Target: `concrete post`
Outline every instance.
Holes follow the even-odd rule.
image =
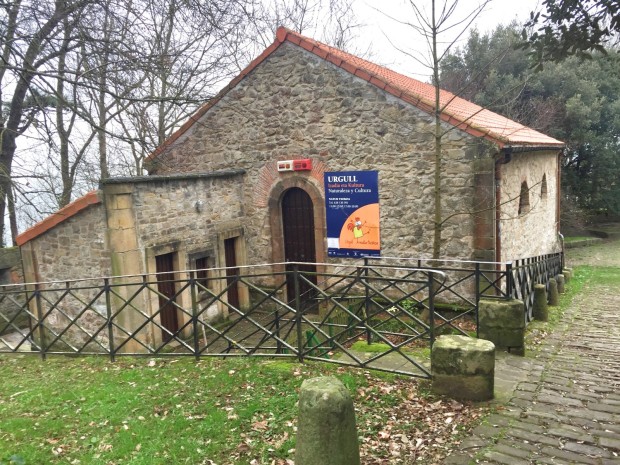
[[[563,274],[559,274],[556,278],[558,288],[558,292],[562,295],[565,291],[565,277]]]
[[[299,402],[299,413],[295,461],[296,465],[360,465],[360,459],[353,403],[350,394],[344,385],[334,377],[312,378],[302,383]]]
[[[567,283],[570,282],[573,276],[573,272],[571,268],[565,268],[562,270],[562,274],[564,275],[566,284]]]
[[[549,278],[549,283],[548,304],[551,306],[558,306],[559,304],[559,300],[558,285],[556,279],[552,278],[550,280]]]
[[[499,349],[506,349],[510,352],[519,355],[524,355],[525,315],[525,307],[523,302],[519,300],[507,300],[481,299],[479,303],[479,338],[491,341]]]
[[[539,321],[548,321],[548,314],[547,295],[546,288],[544,284],[535,284],[534,289],[533,318]]]
[[[495,345],[489,341],[458,335],[445,335],[439,337],[435,343],[431,354],[432,386],[433,393],[448,396],[454,399],[480,401],[492,399],[494,394]]]

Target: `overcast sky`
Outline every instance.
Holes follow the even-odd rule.
[[[421,58],[428,56],[428,47],[424,39],[410,27],[402,25],[388,16],[404,21],[414,22],[415,18],[408,0],[356,0],[355,13],[364,27],[356,34],[356,52],[370,51],[368,59],[410,76],[427,81],[431,72],[406,54],[397,52],[396,48],[405,49],[411,54]],[[492,31],[500,24],[507,24],[514,20],[523,22],[529,18],[530,12],[540,8],[540,0],[492,0],[474,22],[475,27],[482,32]],[[458,7],[449,24],[453,24],[463,19],[480,5],[480,0],[459,0]],[[445,43],[450,43],[464,28],[459,25],[439,39]],[[430,10],[431,0],[415,0],[418,7]],[[461,37],[461,46],[468,35],[466,31]],[[443,0],[437,0],[438,5],[443,5]]]

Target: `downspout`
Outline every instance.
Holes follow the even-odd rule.
[[[509,163],[512,158],[512,147],[508,146],[501,150],[501,151],[495,162],[495,261],[499,264],[496,266],[500,267],[499,262],[500,264],[502,258],[501,247],[501,188],[502,174],[501,165]]]
[[[561,159],[563,154],[563,150],[558,152],[557,160],[556,191],[556,232],[559,234],[561,230],[560,226],[561,200]]]
[[[561,232],[560,224],[561,218],[560,213],[561,215],[561,158],[563,154],[563,150],[558,152],[557,161],[556,189],[556,233],[560,242],[561,252],[561,266],[563,271],[565,265],[564,244],[564,238]]]
[[[495,261],[499,264],[496,266],[500,267],[499,262],[501,262],[501,249],[500,226],[501,204],[501,164],[500,162],[501,158],[498,158],[495,163]]]

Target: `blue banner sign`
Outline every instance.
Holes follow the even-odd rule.
[[[347,171],[345,172],[326,172],[324,176],[325,189],[328,256],[333,257],[348,257],[357,258],[365,256],[380,256],[380,219],[379,206],[378,171]]]

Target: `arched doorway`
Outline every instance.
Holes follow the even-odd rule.
[[[314,213],[314,207],[311,197],[301,188],[294,187],[285,191],[282,198],[281,207],[284,245],[284,257],[286,262],[302,262],[313,263],[306,265],[299,265],[299,271],[308,274],[304,274],[305,279],[299,279],[299,291],[303,310],[311,311],[318,308],[315,297],[317,293],[310,283],[317,285],[316,272],[316,259]],[[294,303],[295,299],[295,281],[292,273],[287,273],[287,294],[289,302]],[[287,271],[293,271],[293,266],[287,265]]]

